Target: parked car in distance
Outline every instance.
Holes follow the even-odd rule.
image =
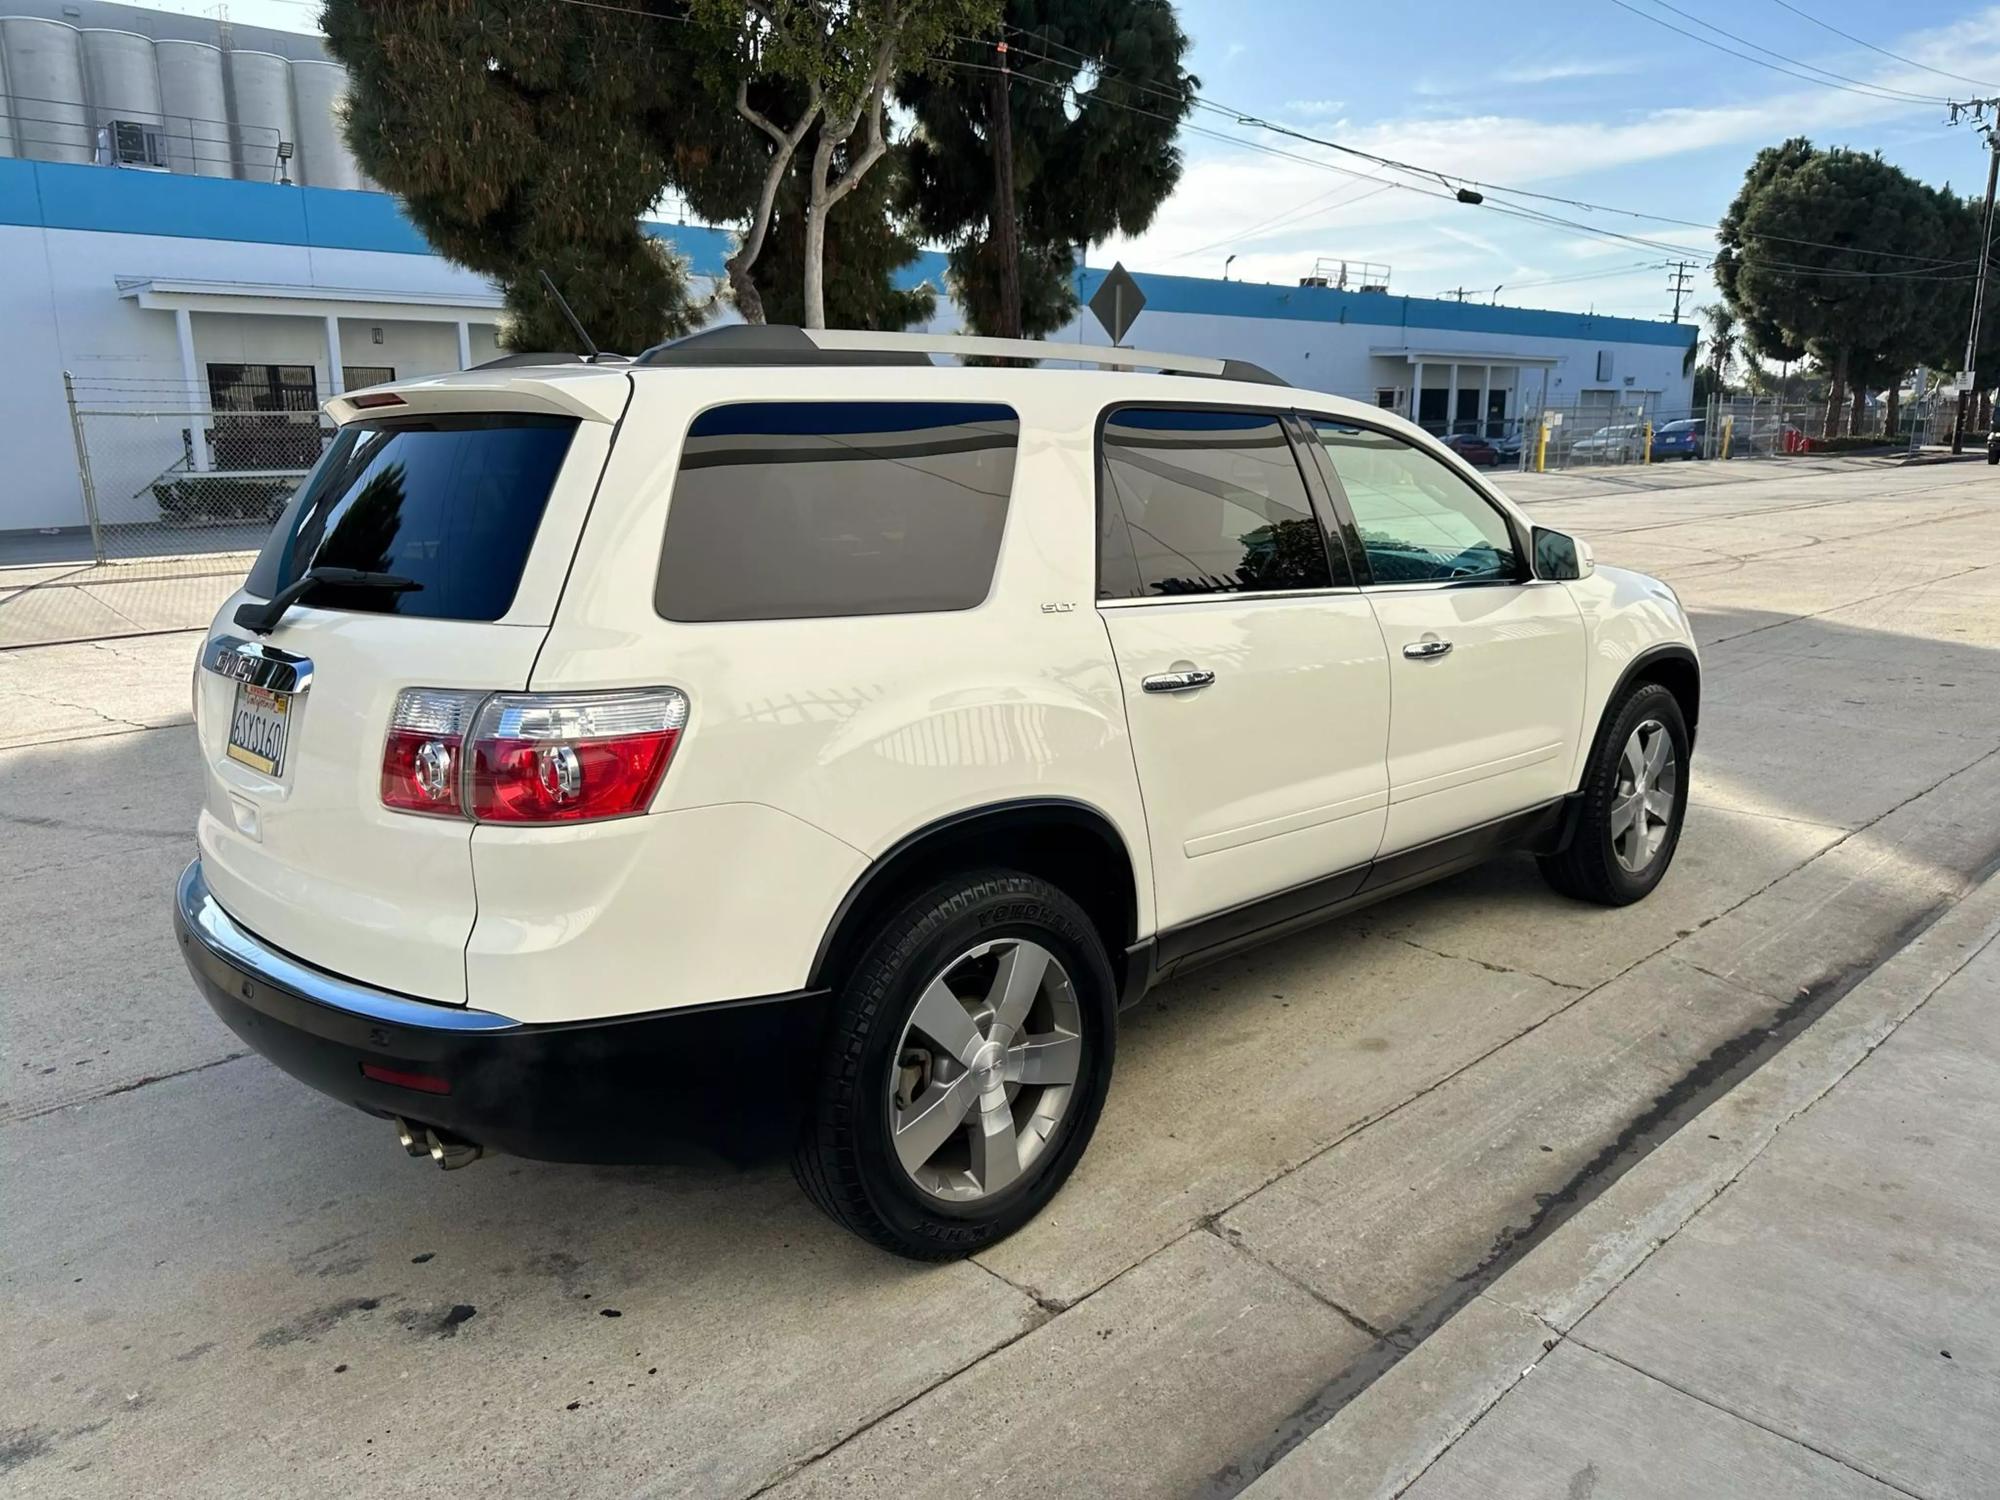
[[[1476,467],[1494,467],[1500,463],[1500,456],[1496,447],[1483,437],[1471,434],[1454,434],[1443,439],[1445,446]]]
[[[1702,417],[1667,422],[1654,430],[1652,453],[1654,461],[1676,458],[1691,460],[1703,457],[1706,423]]]
[[[976,1251],[1033,1218],[1069,1176],[1105,1108],[1122,1009],[1173,974],[1513,850],[1531,851],[1558,892],[1608,906],[1643,899],[1669,869],[1683,825],[1702,682],[1691,629],[1673,590],[1534,523],[1446,446],[1385,411],[1286,386],[1251,366],[1070,345],[733,326],[621,360],[532,355],[333,397],[334,439],[200,646],[193,696],[202,785],[197,854],[174,895],[178,936],[199,991],[245,1043],[315,1089],[392,1123],[405,1151],[456,1168],[491,1150],[562,1162],[638,1162],[788,1150],[801,1187],[837,1222],[894,1253],[936,1260]],[[933,366],[967,353],[1008,367]],[[1098,369],[1022,368],[1044,357]]]
[[[1601,427],[1588,436],[1577,440],[1570,448],[1571,458],[1609,462],[1631,462],[1639,456],[1642,439],[1641,428],[1636,423]]]

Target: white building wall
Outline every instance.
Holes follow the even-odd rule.
[[[1411,387],[1414,372],[1404,354],[1384,358],[1371,351],[1390,348],[1555,361],[1547,371],[1549,405],[1572,405],[1588,390],[1615,391],[1621,403],[1637,400],[1640,393],[1655,393],[1661,406],[1686,410],[1692,395],[1692,378],[1682,372],[1684,351],[1670,346],[1521,334],[1152,311],[1142,312],[1124,342],[1130,346],[1167,352],[1221,356],[1248,360],[1301,387],[1373,403],[1380,386]],[[1087,311],[1054,337],[1058,341],[1109,343],[1096,317]],[[1519,383],[1518,397],[1533,403],[1541,392],[1543,372],[1533,366],[1503,377]],[[1449,378],[1448,360],[1427,362],[1423,377],[1426,388],[1443,389]],[[1595,378],[1599,350],[1612,352],[1612,379],[1601,382]],[[1502,380],[1501,367],[1495,367],[1496,386]]]
[[[14,436],[0,489],[0,530],[83,525],[82,501],[62,374],[73,372],[81,404],[90,410],[137,412],[207,404],[205,388],[190,392],[184,380],[173,313],[144,309],[120,292],[119,281],[180,278],[431,295],[487,295],[494,289],[485,279],[432,256],[0,225],[0,307],[5,310],[6,346],[0,365],[0,429]],[[322,318],[192,313],[197,362],[310,364],[322,399],[331,393]],[[402,377],[459,367],[455,323],[341,318],[344,364],[393,366]],[[93,474],[106,493],[157,458],[158,466],[132,480],[135,488],[174,460],[182,425],[162,421],[148,438],[136,418],[95,418],[93,449],[111,453],[121,441],[132,455],[118,473]],[[491,312],[470,312],[473,363],[497,353]],[[384,343],[372,342],[375,327],[383,328]]]

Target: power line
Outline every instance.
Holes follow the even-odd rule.
[[[1864,84],[1857,80],[1837,82],[1805,73],[1783,63],[1794,61],[1788,58],[1780,63],[1729,47],[1710,38],[1676,25],[1625,0],[1611,0],[1612,4],[1629,13],[1725,54],[1807,82],[1867,97],[1903,102],[1943,104],[1945,100]],[[1720,34],[1739,41],[1744,40],[1714,27]],[[1687,16],[1699,24],[1707,24],[1694,17]],[[1685,12],[1674,10],[1674,14],[1688,16]],[[1828,75],[1832,78],[1840,78],[1844,75]],[[1783,57],[1772,52],[1771,57]],[[1812,67],[1801,63],[1797,67]],[[1814,69],[1824,74],[1828,70]],[[1665,0],[1654,0],[1663,4]]]
[[[1772,0],[1780,7],[1849,42],[1894,60],[1930,73],[1983,87],[2000,87],[1990,81],[1966,77],[1922,63],[1872,43],[1836,27],[1787,0]]]
[[[1330,139],[1315,135],[1195,94],[1190,96],[1198,108],[1230,118],[1234,123],[1258,128],[1406,173],[1441,182],[1448,188],[1455,183],[1498,193],[1576,208],[1589,212],[1602,212],[1713,232],[1719,225],[1706,223],[1519,188],[1455,174],[1444,174],[1434,169],[1377,154]],[[1620,240],[1672,253],[1685,251],[1688,247],[1668,241],[1617,235]],[[1836,243],[1772,236],[1786,243],[1844,251],[1864,248]],[[1009,43],[1013,55],[1047,62],[1066,68],[1073,64]],[[1184,102],[1180,94],[1134,81],[1125,86],[1179,103]],[[1940,258],[1885,250],[1866,252],[1883,258],[1938,263]],[[1063,44],[1041,39],[1087,62],[1089,56]],[[1587,232],[1588,227],[1549,215],[1549,221]],[[957,39],[982,47],[990,47],[992,43],[976,38],[961,36]],[[1239,137],[1213,136],[1240,145],[1258,148]],[[1025,36],[1032,34],[1009,26],[1008,31]],[[1130,105],[1113,105],[1131,110]],[[1036,80],[1047,85],[1049,80]]]

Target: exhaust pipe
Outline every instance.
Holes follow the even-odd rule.
[[[469,1166],[483,1156],[483,1146],[434,1127],[415,1124],[396,1116],[394,1120],[399,1142],[408,1155],[414,1158],[430,1157],[443,1170],[449,1171]]]

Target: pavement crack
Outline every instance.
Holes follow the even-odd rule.
[[[1764,1432],[1817,1455],[1858,1476],[1871,1480],[1913,1500],[1923,1500],[1922,1496],[1887,1477],[1837,1453],[1808,1441],[1797,1434],[1727,1405],[1599,1346],[1593,1345],[1571,1333],[1568,1341],[1596,1356],[1615,1364],[1649,1381],[1669,1389],[1714,1411],[1752,1426]]]
[[[1577,991],[1584,987],[1553,979],[1532,970],[1512,967],[1465,954],[1453,953],[1426,945],[1404,935],[1393,933],[1380,933],[1387,937],[1435,957],[1447,960],[1467,962],[1493,973],[1531,978],[1559,989]]]
[[[1207,1232],[1241,1256],[1285,1281],[1337,1315],[1352,1328],[1377,1343],[1393,1343],[1408,1337],[1405,1329],[1382,1329],[1257,1251],[1241,1237],[1240,1232],[1220,1225],[1220,1215],[1211,1215],[1195,1227]]]
[[[21,1123],[65,1110],[80,1107],[112,1097],[137,1091],[158,1083],[166,1082],[206,1071],[251,1056],[251,1051],[244,1049],[183,1068],[155,1075],[149,1075],[109,1087],[101,1091],[14,1112],[0,1108],[0,1123]]]

